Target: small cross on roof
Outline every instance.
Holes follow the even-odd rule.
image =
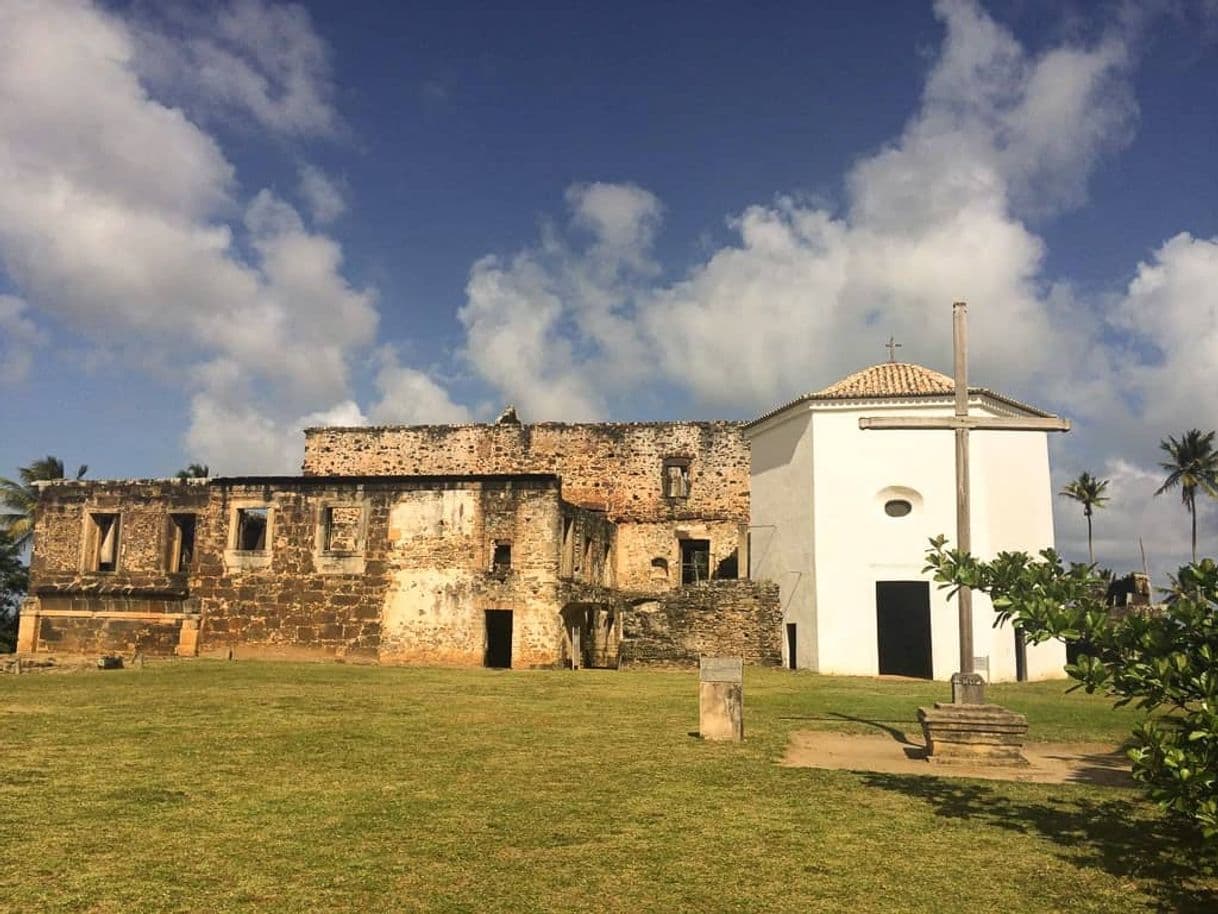
[[[895,348],[902,348],[902,344],[895,342],[895,337],[890,335],[889,341],[884,345],[889,351],[889,363],[895,363]]]

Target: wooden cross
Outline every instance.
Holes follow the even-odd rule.
[[[954,382],[955,407],[954,415],[947,417],[920,416],[859,418],[859,428],[865,430],[915,429],[928,430],[953,429],[955,436],[955,452],[957,548],[963,551],[971,551],[969,471],[969,433],[971,429],[992,431],[1070,431],[1070,421],[1055,416],[1041,417],[1006,417],[1002,418],[970,416],[968,411],[967,344],[967,304],[957,301],[953,306]],[[957,591],[960,637],[960,674],[974,674],[971,588],[961,587]]]
[[[902,348],[902,344],[895,342],[895,338],[890,335],[889,341],[884,345],[889,351],[889,363],[895,363],[895,348]]]

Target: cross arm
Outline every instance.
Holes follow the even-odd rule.
[[[936,416],[918,417],[906,416],[902,417],[864,417],[859,419],[859,428],[863,430],[905,429],[942,430],[966,429],[971,430],[1017,431],[1069,431],[1071,427],[1069,420],[1056,417],[984,417]]]

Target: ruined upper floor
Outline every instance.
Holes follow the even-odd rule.
[[[555,423],[521,424],[510,420],[492,424],[373,427],[324,427],[307,429],[303,467],[304,476],[453,475],[547,473],[561,477],[564,499],[575,505],[602,511],[615,522],[668,522],[692,519],[749,523],[750,449],[742,434],[740,423],[724,421],[633,423]]]

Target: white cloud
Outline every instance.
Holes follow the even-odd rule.
[[[328,47],[314,30],[307,9],[297,4],[267,2],[263,0],[230,0],[224,3],[150,7],[150,15],[140,23],[137,69],[157,87],[205,115],[238,115],[248,118],[261,127],[291,135],[323,135],[335,132],[340,121],[332,102],[334,92]]]
[[[312,412],[293,419],[278,419],[244,403],[227,401],[213,393],[199,393],[191,401],[192,422],[185,443],[189,454],[205,456],[213,475],[235,475],[265,473],[295,474],[300,472],[304,442],[303,429],[316,426],[361,426],[368,423],[358,404],[351,400],[339,402],[327,409]]]
[[[1147,566],[1156,587],[1168,587],[1168,577],[1190,558],[1191,534],[1190,520],[1177,490],[1155,495],[1165,475],[1158,467],[1138,464],[1120,457],[1111,457],[1094,474],[1109,481],[1108,502],[1104,507],[1095,509],[1093,517],[1093,544],[1097,564],[1121,573],[1140,569],[1142,565],[1141,551],[1145,549]],[[1059,551],[1069,559],[1087,561],[1086,522],[1079,504],[1058,496],[1055,504]],[[1198,556],[1218,554],[1218,511],[1212,499],[1198,497]],[[1073,476],[1063,476],[1056,481],[1059,490]]]
[[[1175,432],[1191,427],[1218,428],[1218,407],[1211,393],[1218,389],[1218,238],[1201,239],[1182,232],[1161,245],[1147,262],[1140,263],[1126,294],[1111,311],[1111,322],[1135,341],[1141,350],[1119,362],[1118,376],[1140,416],[1153,417],[1156,426]]]
[[[314,222],[318,224],[326,224],[332,222],[346,212],[347,204],[344,194],[338,185],[316,166],[302,165],[299,170],[299,194],[308,207]]]
[[[10,295],[0,294],[0,384],[18,384],[27,378],[34,359],[35,350],[46,341],[46,336],[28,316],[29,309],[22,299]]]
[[[466,407],[453,401],[446,390],[425,373],[401,364],[393,349],[385,348],[378,355],[380,366],[374,382],[381,398],[370,407],[369,418],[376,424],[457,424],[471,421],[472,415]]]
[[[1097,561],[1123,570],[1141,566],[1137,537],[1142,536],[1157,584],[1166,585],[1166,575],[1190,558],[1189,522],[1177,492],[1154,496],[1166,473],[1157,465],[1164,457],[1158,442],[1191,428],[1218,429],[1218,407],[1213,396],[1218,380],[1218,239],[1201,239],[1182,232],[1164,242],[1140,265],[1125,291],[1106,300],[1103,318],[1095,321],[1095,332],[1103,341],[1092,341],[1090,352],[1058,371],[1072,387],[1070,401],[1080,419],[1062,462],[1111,479],[1109,508],[1097,514]],[[1218,513],[1209,497],[1198,499],[1198,555],[1218,555]],[[1071,524],[1070,512],[1059,505],[1057,529],[1065,550],[1080,558],[1086,554],[1085,543]]]
[[[352,356],[374,344],[378,320],[373,290],[355,287],[344,277],[341,246],[331,237],[307,229],[297,210],[264,189],[243,206],[235,197],[234,170],[212,135],[151,95],[137,72],[133,32],[124,20],[74,0],[5,0],[0,12],[0,262],[26,302],[107,348],[126,352],[139,364],[161,364],[193,387],[192,424],[186,436],[191,458],[234,472],[291,470],[299,465],[298,429],[320,405],[349,403]],[[284,131],[319,128],[324,122],[293,94],[323,54],[302,10],[239,2],[221,11],[205,43],[221,36],[289,84],[275,101],[279,109],[253,107]]]
[[[547,227],[540,245],[508,259],[487,256],[473,266],[467,288],[467,302],[458,314],[467,331],[465,356],[470,365],[512,402],[522,405],[530,415],[557,420],[587,420],[604,416],[608,409],[607,392],[620,392],[652,371],[631,303],[658,270],[650,251],[662,208],[656,196],[636,186],[596,183],[571,186],[565,195],[571,212],[570,230],[563,232]]]
[[[1085,199],[1086,179],[1101,156],[1128,140],[1135,111],[1126,80],[1127,54],[1118,32],[1093,45],[1065,45],[1033,56],[971,1],[946,0],[935,7],[947,34],[927,80],[920,109],[894,144],[858,161],[846,177],[847,205],[841,213],[788,196],[750,207],[729,222],[739,241],[710,254],[675,283],[658,282],[651,251],[662,209],[645,190],[626,185],[578,186],[569,190],[570,228],[545,228],[540,243],[509,258],[482,259],[472,269],[463,317],[469,331],[468,356],[487,380],[533,415],[597,416],[656,378],[686,389],[707,407],[756,410],[876,361],[880,342],[892,332],[901,337],[906,358],[944,367],[950,360],[949,305],[962,297],[972,302],[972,341],[980,379],[1033,397],[1044,389],[1039,377],[1079,347],[1077,315],[1059,313],[1059,300],[1040,294],[1043,244],[1020,216],[1045,213]],[[581,229],[594,239],[581,247]]]
[[[1044,245],[1031,222],[1085,201],[1090,172],[1131,137],[1137,113],[1129,87],[1130,48],[1119,25],[1089,44],[1072,40],[1033,55],[970,0],[945,0],[935,7],[946,31],[916,112],[894,142],[858,160],[845,176],[840,209],[787,195],[745,208],[727,221],[736,238],[670,280],[654,255],[664,209],[657,196],[634,184],[577,183],[566,192],[567,215],[521,251],[481,258],[472,266],[459,318],[467,332],[460,358],[499,395],[536,420],[607,417],[657,383],[685,391],[709,409],[758,410],[878,360],[883,339],[895,332],[908,359],[945,369],[950,363],[949,304],[959,297],[971,301],[974,380],[1029,399],[1067,405],[1078,422],[1058,461],[1109,474],[1114,500],[1097,518],[1097,554],[1114,568],[1137,565],[1136,532],[1142,532],[1154,564],[1167,568],[1187,553],[1187,519],[1172,498],[1153,498],[1157,440],[1192,426],[1218,427],[1211,393],[1218,381],[1218,240],[1179,234],[1150,254],[1127,289],[1101,302],[1043,277]],[[469,421],[434,375],[405,364],[392,349],[375,350],[377,399],[364,411],[352,397],[351,365],[374,350],[378,324],[375,293],[346,278],[341,245],[321,230],[347,206],[341,187],[312,165],[300,166],[297,194],[310,219],[268,190],[239,193],[235,170],[203,119],[239,117],[262,132],[297,138],[339,130],[328,52],[302,8],[248,0],[223,5],[158,8],[138,24],[78,0],[0,0],[0,263],[21,297],[0,298],[0,330],[10,342],[0,359],[5,378],[25,372],[24,353],[42,338],[33,314],[46,314],[104,346],[176,369],[192,394],[188,456],[228,473],[296,470],[305,424]],[[1076,550],[1080,523],[1059,503],[1061,542]]]
[[[749,207],[729,221],[736,243],[714,250],[675,281],[658,280],[652,248],[662,212],[659,202],[636,186],[598,185],[594,195],[577,185],[568,194],[569,223],[544,226],[538,243],[511,256],[481,259],[472,269],[462,318],[468,328],[467,357],[484,378],[529,415],[559,418],[605,415],[657,381],[685,389],[708,408],[757,411],[877,361],[889,332],[901,338],[904,358],[947,370],[950,366],[950,302],[969,300],[973,381],[1069,411],[1077,426],[1061,446],[1058,462],[1110,475],[1114,501],[1098,518],[1100,560],[1121,570],[1140,566],[1137,536],[1144,536],[1153,568],[1169,569],[1187,556],[1187,519],[1169,497],[1154,498],[1158,439],[1191,426],[1218,427],[1211,394],[1218,382],[1218,243],[1179,235],[1154,253],[1125,294],[1113,300],[1080,298],[1067,284],[1049,285],[1042,274],[1044,244],[1029,222],[1086,201],[1088,178],[1101,160],[1130,141],[1137,116],[1129,81],[1131,58],[1125,23],[1119,21],[1094,43],[1068,42],[1034,55],[971,1],[947,0],[935,6],[946,35],[927,77],[920,107],[895,142],[857,161],[845,177],[846,199],[841,211],[789,196]],[[1068,504],[1057,506],[1060,541],[1076,557],[1085,556],[1085,540]]]

